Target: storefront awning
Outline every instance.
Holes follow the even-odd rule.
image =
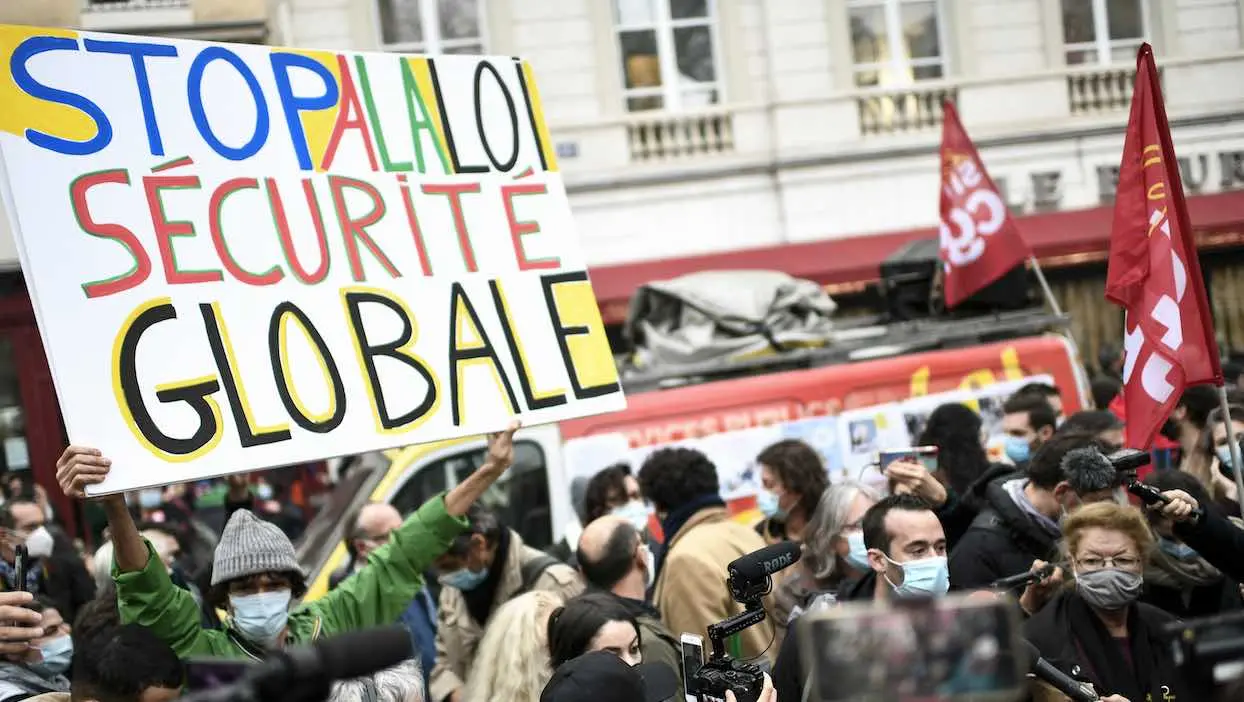
[[[626,264],[594,267],[590,270],[592,284],[607,324],[624,322],[630,297],[641,284],[705,270],[758,269],[779,271],[827,286],[831,293],[857,291],[880,279],[880,263],[908,241],[937,236],[935,227],[805,243],[774,246]],[[1111,205],[1088,209],[1018,216],[1017,223],[1044,266],[1051,268],[1105,260],[1113,212]],[[1190,215],[1201,250],[1244,243],[1244,190],[1188,197]]]

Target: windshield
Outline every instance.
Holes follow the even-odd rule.
[[[342,520],[351,510],[364,504],[369,498],[379,481],[388,470],[392,462],[382,451],[350,457],[346,463],[346,473],[338,481],[328,496],[327,500],[307,527],[295,546],[298,560],[308,574],[315,574],[331,554],[334,549],[344,539]]]

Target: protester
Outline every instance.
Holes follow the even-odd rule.
[[[1238,582],[1244,582],[1244,528],[1240,528],[1234,520],[1229,520],[1208,505],[1203,505],[1187,493],[1180,490],[1173,490],[1162,493],[1169,501],[1159,509],[1163,515],[1174,523],[1172,532],[1181,541],[1195,550],[1199,555],[1229,578]]]
[[[1037,648],[1043,658],[1067,674],[1091,681],[1100,695],[1116,694],[1128,700],[1205,700],[1209,695],[1191,682],[1173,659],[1171,649],[1163,640],[1163,627],[1175,618],[1150,605],[1136,602],[1142,593],[1145,556],[1152,545],[1152,536],[1143,516],[1133,507],[1106,502],[1087,505],[1069,515],[1062,528],[1076,586],[1057,595],[1025,624],[1025,637]]]
[[[1034,396],[1042,398],[1051,406],[1056,416],[1056,424],[1060,423],[1065,419],[1063,402],[1060,390],[1055,385],[1041,382],[1031,382],[1021,386],[1011,397],[1028,396]]]
[[[1006,436],[1005,452],[1008,459],[1020,470],[1025,469],[1034,451],[1052,436],[1056,428],[1057,416],[1056,411],[1042,395],[1030,393],[1026,394],[1021,390],[1006,401],[1003,406],[1002,429]]]
[[[1107,410],[1122,390],[1122,384],[1119,379],[1109,376],[1103,376],[1094,377],[1090,384],[1090,390],[1093,400],[1094,408],[1098,410]]]
[[[584,496],[584,508],[585,524],[593,522],[608,513],[628,519],[637,529],[646,530],[648,526],[649,511],[642,498],[638,482],[628,464],[619,463],[610,466],[596,473],[587,483]]]
[[[185,677],[185,667],[174,651],[148,628],[133,623],[96,630],[93,636],[80,640],[75,647],[72,671],[71,695],[61,693],[33,698],[27,702],[136,702],[167,702],[179,697]]]
[[[1216,408],[1210,412],[1187,470],[1209,487],[1215,502],[1227,514],[1240,515],[1238,489],[1235,482],[1227,426],[1221,409]],[[1230,404],[1228,411],[1237,438],[1244,438],[1244,406]]]
[[[423,676],[416,660],[412,659],[365,677],[337,682],[333,686],[327,702],[426,702]]]
[[[512,599],[529,591],[552,591],[564,600],[582,592],[583,583],[573,569],[536,549],[526,546],[518,533],[502,525],[492,510],[476,504],[468,513],[468,530],[450,543],[448,549],[434,560],[441,584],[436,637],[436,661],[429,679],[430,696],[438,702],[448,699],[457,702],[474,664],[480,639],[500,608]]]
[[[393,623],[422,587],[422,573],[466,526],[463,518],[472,504],[502,475],[512,462],[515,425],[491,438],[484,464],[448,493],[424,504],[391,536],[391,543],[377,550],[364,569],[324,597],[289,611],[291,600],[305,592],[304,577],[289,539],[274,525],[257,520],[248,510],[238,510],[229,520],[216,551],[209,602],[227,610],[230,617],[223,630],[203,630],[198,624],[198,612],[191,594],[174,586],[151,544],[142,538],[123,500],[115,495],[103,498],[114,540],[115,572],[122,622],[142,624],[171,646],[180,657],[203,655],[261,658],[270,650],[350,630]],[[58,479],[68,495],[82,497],[84,487],[103,481],[111,464],[97,450],[73,446],[67,448],[58,463]]]
[[[34,647],[28,655],[0,658],[0,702],[15,702],[37,695],[53,692],[69,692],[70,681],[65,675],[70,666],[74,651],[69,626],[48,598],[39,598],[26,607],[41,615],[41,636],[31,642]]]
[[[612,653],[632,666],[643,662],[640,627],[632,612],[611,593],[595,591],[584,593],[567,601],[565,605],[554,610],[549,621],[548,642],[551,664],[555,668],[569,660],[592,651],[604,651]]]
[[[1057,542],[1061,535],[1059,520],[1080,502],[1063,471],[1063,457],[1071,450],[1092,445],[1092,438],[1081,435],[1064,433],[1060,431],[1038,450],[1024,474],[1001,468],[992,472],[977,486],[972,498],[981,506],[981,511],[950,554],[950,576],[956,586],[964,589],[987,588],[996,580],[1029,571],[1034,561],[1053,562],[1057,560]]]
[[[7,501],[0,509],[0,588],[7,590],[22,589],[48,597],[60,613],[72,620],[80,606],[92,599],[95,593],[94,582],[83,561],[67,541],[59,548],[47,522],[46,512],[34,499],[18,498]],[[15,580],[15,547],[21,544],[25,545],[29,556],[24,587],[19,587]]]
[[[1178,443],[1182,460],[1179,465],[1180,470],[1188,470],[1189,462],[1196,454],[1196,447],[1211,412],[1219,406],[1219,399],[1215,388],[1207,385],[1196,385],[1185,388],[1176,406],[1160,432],[1167,438]],[[1207,469],[1204,477],[1209,478]]]
[[[938,450],[938,467],[936,475],[942,483],[957,495],[966,495],[969,489],[991,466],[983,446],[981,432],[982,423],[978,414],[960,403],[948,403],[937,407],[930,415],[917,444],[935,446]]]
[[[787,439],[768,446],[756,457],[756,463],[760,466],[762,489],[757,496],[757,507],[765,519],[756,527],[766,541],[772,543],[785,540],[802,541],[804,529],[822,494],[829,485],[828,475],[820,455],[811,447],[799,440]]]
[[[727,564],[742,556],[765,547],[764,540],[753,530],[732,520],[721,497],[716,467],[702,452],[686,448],[662,448],[649,455],[638,474],[642,494],[655,506],[668,545],[657,565],[653,601],[669,631],[699,634],[707,640],[707,626],[743,611],[743,606],[735,602],[723,585]],[[743,630],[739,636],[740,648],[734,653],[743,658],[763,658],[776,634],[770,620]]]
[[[343,580],[365,568],[371,554],[390,541],[392,534],[400,528],[403,522],[401,514],[390,504],[377,502],[365,504],[345,519],[346,548],[350,556],[350,562],[330,578],[330,589],[336,588]],[[420,590],[402,613],[399,620],[411,634],[412,650],[424,670],[432,670],[435,662],[437,607],[425,586]]]
[[[1084,410],[1070,415],[1059,427],[1055,434],[1079,434],[1092,436],[1103,445],[1103,452],[1108,454],[1124,446],[1125,442],[1124,433],[1124,423],[1114,414],[1107,410]]]
[[[493,702],[503,700],[515,702],[536,702],[552,674],[548,649],[548,624],[551,614],[565,602],[557,592],[537,590],[514,597],[500,607],[490,621],[481,641],[465,688],[452,692],[446,697],[433,696],[433,702],[443,702],[447,699],[453,702]]]
[[[1148,510],[1147,517],[1158,543],[1144,569],[1144,590],[1140,600],[1183,619],[1202,617],[1238,610],[1244,608],[1239,583],[1227,578],[1175,534],[1172,520],[1153,510]],[[1216,509],[1210,502],[1209,493],[1192,475],[1178,471],[1154,471],[1144,482],[1165,493],[1174,490],[1183,491],[1208,509]]]
[[[573,659],[558,667],[539,698],[541,702],[661,702],[675,696],[677,689],[674,678],[667,667],[657,664],[628,665],[616,656],[606,652],[591,652]],[[775,702],[772,688],[766,675],[764,688],[758,702]],[[727,692],[726,700],[734,701],[732,692]]]
[[[661,621],[660,613],[646,601],[645,594],[655,572],[655,566],[651,551],[634,525],[623,517],[606,515],[588,524],[580,538],[578,549],[578,561],[580,570],[589,585],[612,594],[627,610],[637,623],[640,635],[639,642],[643,660],[668,666],[681,676],[680,644],[678,637],[668,630]]]
[[[881,500],[868,509],[862,520],[863,539],[867,549],[870,572],[843,600],[860,600],[869,588],[874,602],[884,603],[894,599],[933,597],[945,595],[951,583],[947,563],[945,533],[929,502],[913,495],[892,495]],[[871,586],[863,584],[871,578]]]

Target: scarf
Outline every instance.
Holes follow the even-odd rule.
[[[1205,559],[1198,557],[1191,560],[1179,560],[1160,550],[1155,548],[1150,557],[1150,565],[1145,569],[1144,578],[1149,584],[1184,591],[1189,591],[1195,588],[1211,585],[1220,582],[1223,576],[1220,571],[1208,563]]]
[[[497,551],[485,580],[472,590],[461,592],[468,612],[482,629],[485,625],[494,607],[494,601],[507,565],[511,534],[509,528],[501,528],[497,546]]]
[[[662,522],[662,530],[665,546],[658,558],[653,580],[654,584],[658,581],[664,566],[670,545],[675,537],[690,518],[703,509],[715,507],[725,507],[725,503],[717,493],[709,493],[692,499],[685,504],[670,512]]]
[[[1128,643],[1131,655],[1130,665],[1119,648],[1119,643],[1112,637],[1094,611],[1078,595],[1070,594],[1067,603],[1067,621],[1074,643],[1084,662],[1093,683],[1103,695],[1119,695],[1129,700],[1165,699],[1164,689],[1175,694],[1176,700],[1185,700],[1186,690],[1181,689],[1182,678],[1178,677],[1169,655],[1158,655],[1162,645],[1157,640],[1161,632],[1151,632],[1141,616],[1139,606],[1129,605],[1127,619]]]
[[[1025,478],[1016,478],[1003,483],[1002,488],[1017,506],[1038,526],[1054,538],[1061,538],[1062,534],[1060,525],[1037,510],[1023,490],[1029,481]]]

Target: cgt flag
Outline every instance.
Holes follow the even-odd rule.
[[[1125,309],[1123,381],[1129,446],[1148,448],[1187,386],[1204,383],[1222,384],[1223,380],[1213,328],[1191,228],[1151,47],[1144,43],[1138,53],[1135,83],[1118,182],[1110,242],[1105,298]]]
[[[945,102],[944,107],[944,122],[941,148],[940,255],[945,271],[944,294],[947,308],[953,308],[976,292],[992,283],[1031,256],[1031,251],[1021,236],[993,182],[987,173],[974,146],[962,126],[953,103]]]

